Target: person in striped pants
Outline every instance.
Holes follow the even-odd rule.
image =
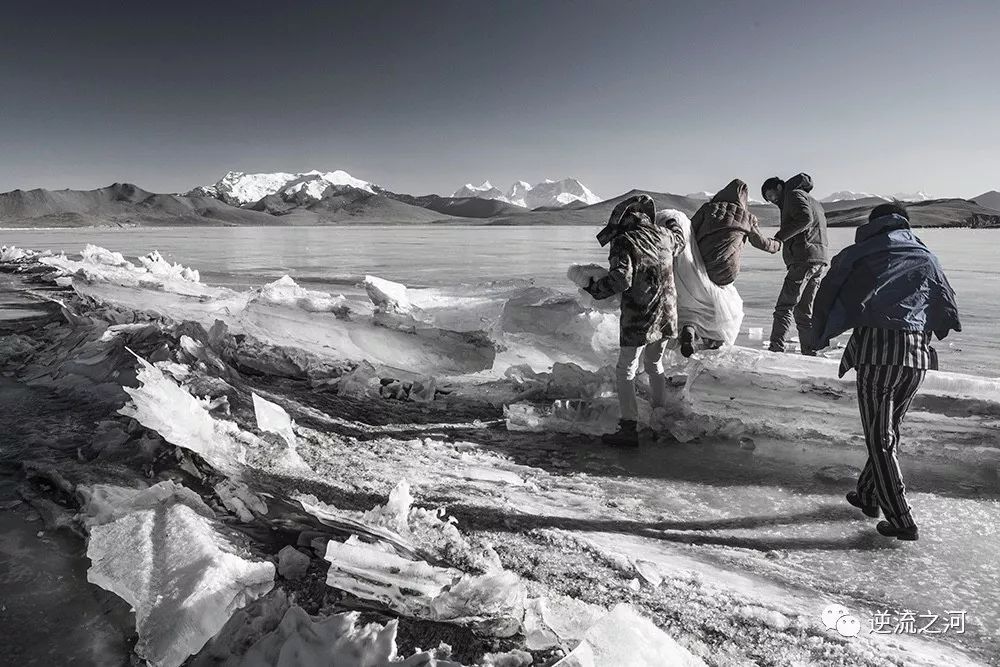
[[[901,424],[928,370],[937,370],[937,355],[930,343],[932,334],[942,340],[951,330],[961,331],[955,295],[935,255],[911,232],[907,210],[897,203],[877,206],[869,217],[869,222],[858,229],[855,243],[836,256],[817,294],[811,338],[816,349],[826,348],[833,337],[853,328],[840,365],[840,376],[856,368],[858,403],[868,456],[855,490],[847,494],[847,501],[870,517],[878,517],[881,511],[886,517],[876,527],[880,534],[903,540],[917,540],[919,532],[909,505],[897,456]]]

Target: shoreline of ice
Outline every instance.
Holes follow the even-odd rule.
[[[286,514],[286,487],[261,486],[259,475],[307,486],[325,480],[323,451],[338,444],[321,426],[351,428],[336,412],[323,412],[290,395],[259,394],[248,387],[247,377],[268,385],[277,377],[304,383],[339,400],[458,406],[468,401],[497,406],[529,406],[521,416],[529,430],[591,432],[609,426],[615,418],[607,365],[614,352],[615,316],[596,312],[576,298],[524,286],[513,287],[502,297],[445,298],[437,290],[414,290],[378,279],[367,280],[370,305],[296,291],[294,281],[271,283],[278,297],[262,299],[263,289],[240,293],[201,286],[184,267],[123,263],[114,255],[94,251],[87,267],[59,259],[36,264],[31,254],[9,260],[30,272],[42,265],[64,288],[61,310],[77,333],[50,350],[28,341],[0,341],[1,350],[27,355],[30,383],[112,404],[131,397],[124,414],[152,435],[161,452],[172,445],[190,453],[176,456],[182,471],[211,488],[212,499],[231,520],[249,523],[293,520],[303,535],[311,530],[302,516]],[[848,447],[859,446],[849,382],[829,375],[836,363],[734,348],[702,355],[673,368],[676,410],[651,416],[654,425],[677,440],[749,437],[811,438]],[[414,528],[399,518],[412,515],[401,491],[364,517],[329,508],[317,520],[374,540],[366,546],[327,539],[312,558],[329,557],[345,566],[330,570],[334,587],[417,616],[478,608],[469,621],[477,627],[510,628],[509,612],[491,616],[482,610],[521,608],[525,623],[530,606],[513,585],[500,599],[481,595],[471,553],[433,512],[415,515],[421,539],[443,540],[438,550],[424,548],[428,570],[406,548],[389,558],[380,543],[412,545]],[[915,404],[915,419],[923,430],[914,436],[914,451],[930,457],[948,432],[962,435],[957,450],[943,453],[996,464],[997,383],[943,374],[929,382],[929,399]],[[471,448],[454,452],[410,429],[407,447],[436,454],[426,462],[427,473],[468,489],[499,488],[512,500],[551,494],[557,483]],[[287,605],[272,613],[284,629],[258,638],[261,652],[299,640],[309,624]],[[432,583],[427,599],[414,600],[393,589],[399,557]],[[92,462],[139,456],[117,444],[98,451]],[[379,465],[376,484],[383,489],[394,472],[391,460]],[[59,474],[70,480],[81,473],[86,464],[75,462]],[[226,634],[214,620],[202,638]],[[456,578],[454,590],[443,598],[439,585]],[[302,297],[331,308],[300,308]],[[562,621],[556,617],[542,635],[556,631]],[[586,627],[571,638],[582,645]],[[630,562],[622,571],[641,572]],[[342,630],[353,638],[354,623]],[[236,620],[236,607],[223,605]]]

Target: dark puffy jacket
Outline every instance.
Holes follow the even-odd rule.
[[[622,346],[640,346],[677,335],[677,299],[673,273],[673,259],[684,249],[684,235],[680,224],[671,218],[660,225],[647,213],[651,209],[655,217],[655,207],[649,197],[644,195],[622,202],[614,211],[608,225],[599,235],[602,245],[610,242],[609,262],[610,268],[607,276],[592,283],[586,290],[595,298],[602,299],[621,293],[620,342]]]
[[[827,247],[828,249],[825,212],[821,204],[809,194],[813,187],[811,176],[801,173],[785,182],[782,202],[780,206],[780,229],[774,236],[783,243],[782,255],[786,266],[803,263],[814,264],[827,264]]]
[[[709,201],[701,206],[692,218],[692,235],[704,262],[709,278],[717,285],[724,286],[734,282],[739,272],[742,249],[746,241],[758,249],[775,254],[780,248],[780,243],[764,236],[760,232],[757,219],[748,209],[748,185],[741,180],[735,179]]]
[[[888,215],[870,222],[856,230],[856,242],[834,257],[829,271],[822,281],[814,303],[812,345],[816,350],[828,346],[831,339],[849,329],[861,326],[894,330],[932,332],[942,340],[950,330],[961,331],[955,295],[936,257],[912,232],[906,219],[898,215]]]

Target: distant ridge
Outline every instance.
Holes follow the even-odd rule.
[[[992,190],[973,198],[973,201],[981,206],[995,210],[1000,211],[1000,191]]]
[[[691,216],[705,201],[706,193],[695,193],[691,196],[644,190],[632,190],[616,197],[590,204],[580,200],[529,209],[508,202],[480,197],[447,197],[396,193],[362,181],[360,188],[348,184],[354,178],[344,172],[313,172],[292,175],[284,174],[248,175],[234,171],[212,186],[196,188],[185,195],[152,193],[130,183],[118,183],[92,190],[17,190],[0,194],[0,227],[168,226],[246,225],[403,224],[451,223],[505,225],[603,225],[614,206],[627,196],[644,192],[654,198],[658,207],[679,209]],[[973,200],[956,198],[908,202],[913,226],[1000,227],[1000,191],[989,191]],[[824,204],[830,226],[856,226],[864,223],[871,208],[887,200],[880,197],[835,200]],[[778,208],[768,204],[751,203],[750,209],[765,227],[778,225]],[[237,202],[264,191],[270,193],[238,207],[221,200],[225,195]],[[529,192],[534,188],[520,181],[511,189]],[[219,191],[220,182],[227,181],[233,190],[229,195]],[[557,192],[562,187],[556,181],[549,181]]]
[[[263,213],[235,208],[210,197],[154,194],[128,183],[116,183],[110,186],[93,190],[17,190],[0,194],[0,226],[51,227],[186,225],[267,225],[280,224],[273,217]]]

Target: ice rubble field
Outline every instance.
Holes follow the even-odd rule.
[[[46,467],[42,473],[79,502],[77,520],[88,532],[89,581],[117,594],[135,609],[136,653],[153,665],[178,666],[193,655],[230,664],[457,665],[446,646],[402,658],[396,651],[396,621],[359,626],[356,612],[312,617],[275,587],[275,565],[254,553],[230,523],[283,520],[289,510],[347,537],[320,544],[327,586],[406,619],[453,624],[490,638],[524,637],[523,648],[481,656],[481,665],[530,665],[530,652],[563,650],[558,666],[694,664],[703,661],[625,605],[606,609],[530,585],[503,565],[492,545],[464,536],[444,512],[415,507],[408,483],[394,480],[385,504],[365,511],[344,509],[297,490],[260,485],[261,473],[306,488],[327,478],[320,449],[331,445],[316,425],[338,421],[291,398],[247,392],[248,406],[229,405],[241,381],[231,363],[266,376],[303,379],[318,390],[353,400],[381,398],[427,404],[437,401],[479,401],[503,405],[507,428],[513,432],[598,433],[613,428],[617,415],[610,366],[617,348],[617,314],[606,304],[594,303],[585,293],[563,294],[527,285],[463,291],[416,290],[369,275],[364,281],[368,304],[299,287],[290,277],[242,293],[201,283],[198,271],[166,262],[154,252],[133,262],[116,253],[89,245],[79,259],[3,247],[0,262],[57,284],[63,316],[78,334],[62,340],[59,350],[35,349],[29,340],[3,340],[1,350],[12,358],[38,354],[26,373],[34,383],[110,404],[128,398],[119,412],[176,449],[178,464],[222,505],[209,507],[198,492],[172,480],[128,486],[81,473],[75,465]],[[743,438],[752,442],[821,442],[833,447],[859,447],[852,379],[836,379],[836,361],[729,348],[684,360],[671,353],[672,408],[645,415],[653,429],[682,443],[703,438]],[[972,376],[932,372],[913,408],[909,450],[920,456],[997,468],[1000,383]],[[427,472],[458,486],[497,483],[519,491],[524,508],[538,495],[528,472],[470,452],[448,466],[428,462]],[[366,474],[391,480],[393,461],[371,461]],[[956,655],[931,653],[925,664],[965,664]],[[664,579],[655,566],[633,566],[646,583]],[[290,410],[310,421],[309,428],[293,422]],[[412,447],[434,448],[427,438]]]

